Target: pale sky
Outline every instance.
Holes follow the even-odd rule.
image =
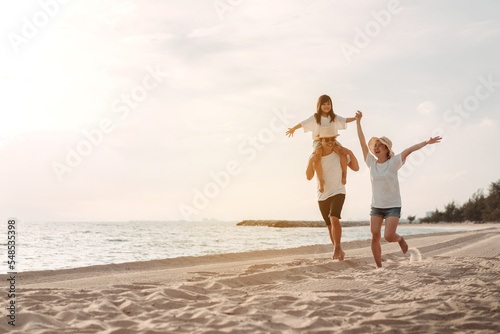
[[[321,220],[316,197],[316,181],[305,180],[305,169],[312,143],[311,135],[299,129],[291,139],[285,136],[286,129],[313,115],[319,95],[331,95],[337,115],[352,117],[358,109],[362,111],[365,137],[388,136],[393,142],[396,153],[431,136],[442,135],[446,140],[412,156],[400,172],[403,219],[410,215],[422,216],[454,200],[461,204],[477,191],[500,179],[500,124],[500,22],[498,1],[326,1],[202,0],[180,1],[141,0],[115,1],[24,0],[1,5],[0,18],[2,30],[0,153],[0,211],[4,217],[27,221],[201,220],[207,218],[226,220],[262,219]],[[340,133],[339,141],[360,159],[361,171],[348,173],[347,196],[343,212],[343,220],[368,220],[371,195],[369,176],[357,137],[355,123]]]

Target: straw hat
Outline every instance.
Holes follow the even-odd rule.
[[[372,137],[369,141],[368,146],[371,152],[375,155],[374,148],[377,141],[377,140],[381,142],[382,144],[386,145],[389,151],[389,156],[392,157],[394,156],[394,152],[392,150],[392,142],[388,138],[383,136],[383,137],[378,138],[376,137]]]
[[[334,129],[330,126],[323,126],[325,127],[321,127],[319,133],[316,137],[318,139],[324,138],[335,137],[339,136]]]

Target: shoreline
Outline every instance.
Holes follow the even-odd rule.
[[[260,260],[263,256],[272,258],[276,257],[287,256],[291,254],[302,256],[310,254],[326,253],[333,246],[330,244],[315,244],[289,248],[257,250],[194,256],[185,256],[151,260],[116,263],[102,264],[72,268],[39,270],[19,272],[18,275],[22,277],[22,280],[27,280],[22,284],[30,284],[31,279],[45,276],[53,278],[57,276],[69,276],[92,273],[99,275],[105,273],[113,273],[156,268],[165,268],[169,269],[178,268],[195,267],[201,265],[222,263],[238,261],[243,257],[249,260]],[[466,233],[467,229],[463,231],[450,231],[404,235],[405,240],[415,239],[443,235],[453,235],[459,233]],[[343,249],[350,249],[363,246],[367,247],[371,244],[369,239],[358,240],[342,242]],[[480,228],[476,228],[475,224],[462,225],[453,223],[446,227],[455,228],[467,228],[473,231],[478,230],[494,228],[500,228],[500,225],[484,225]],[[433,224],[407,224],[399,224],[405,227],[417,227],[428,228],[432,227],[441,228]],[[0,274],[0,280],[7,277],[7,274]],[[388,244],[382,237],[381,244]]]
[[[327,244],[276,250],[268,250],[84,267],[73,269],[20,273],[16,275],[18,315],[15,330],[5,322],[7,310],[2,305],[0,329],[15,333],[47,334],[52,333],[96,332],[191,333],[229,332],[252,333],[286,332],[290,333],[341,332],[466,332],[472,330],[496,334],[500,329],[500,225],[453,232],[442,232],[404,236],[411,248],[404,256],[396,243],[382,242],[383,268],[376,269],[371,252],[370,239],[342,243],[346,261],[331,261],[332,246]],[[0,280],[8,279],[7,275],[0,275]]]
[[[115,267],[123,265],[145,263],[156,261],[159,261],[173,263],[183,263],[184,260],[186,263],[197,262],[192,259],[201,257],[202,258],[207,257],[209,260],[212,256],[223,257],[228,257],[232,254],[240,254],[258,252],[286,251],[304,247],[327,246],[330,244],[322,243],[318,243],[276,248],[267,248],[236,251],[229,251],[217,253],[207,254],[182,255],[174,257],[168,257],[148,259],[136,261],[130,260],[102,263],[89,264],[87,265],[62,268],[46,269],[39,269],[20,271],[18,273],[32,273],[54,272],[64,270],[68,270],[77,271],[83,268],[112,266]],[[490,224],[470,224],[456,223],[436,225],[437,224],[411,224],[399,223],[400,227],[414,229],[426,229],[430,230],[435,229],[447,229],[445,228],[459,229],[457,232],[468,229],[479,229],[498,226],[500,225]],[[363,225],[359,226],[341,226],[345,228],[366,228],[367,234],[365,239],[369,239],[369,225]],[[439,233],[441,232],[424,232],[424,235],[429,234]],[[347,234],[344,234],[344,239],[349,239]],[[402,232],[402,235],[406,236],[405,232]],[[455,232],[453,231],[441,231],[444,232]],[[324,223],[323,224],[322,228],[325,229]],[[347,229],[344,233],[348,233]],[[343,241],[344,243],[348,241]]]
[[[278,228],[312,227],[325,227],[324,221],[286,220],[270,220],[243,220],[237,223],[236,226],[264,226]],[[428,223],[422,223],[418,222],[410,223],[407,221],[399,222],[399,225],[412,227],[412,226],[435,227],[440,227],[444,226],[449,227],[493,226],[500,226],[500,222],[479,223],[467,222],[450,222]],[[341,220],[342,227],[370,226],[370,221],[357,221]]]
[[[397,226],[414,227],[422,227],[431,228],[433,227],[438,228],[443,227],[460,228],[481,229],[495,227],[500,227],[500,223],[476,223],[466,222],[462,223],[458,222],[451,222],[429,223],[412,223],[412,224],[405,222],[400,222]]]
[[[287,220],[244,220],[237,223],[236,226],[264,226],[278,228],[312,227],[325,227],[325,222],[323,221],[288,220]],[[341,223],[343,227],[369,226],[369,221],[342,221]]]
[[[248,250],[244,251],[220,253],[203,255],[188,255],[175,257],[138,261],[117,262],[100,264],[96,264],[71,268],[32,270],[17,272],[20,274],[29,274],[34,273],[38,274],[45,273],[52,273],[62,271],[67,271],[78,272],[87,268],[105,268],[110,265],[113,268],[119,268],[123,266],[128,267],[140,267],[144,264],[157,262],[162,265],[169,264],[176,266],[186,263],[198,263],[198,257],[202,261],[213,261],[214,257],[222,259],[231,257],[236,254],[268,253],[275,252],[278,254],[296,251],[312,247],[329,247],[331,244],[315,244],[285,248],[277,248]],[[485,224],[479,227],[474,224],[467,224],[453,223],[446,226],[431,224],[404,224],[398,224],[402,227],[419,228],[437,228],[435,229],[446,228],[479,229],[500,226],[492,224]],[[463,231],[444,231],[442,232],[435,232],[420,234],[424,236],[439,233],[454,233]],[[369,225],[360,225],[358,226],[341,226],[344,227],[369,227]],[[344,241],[343,244],[360,241],[365,240],[354,240],[352,241]],[[406,239],[412,235],[407,236],[403,233]],[[323,222],[322,228],[326,227]],[[2,278],[0,273],[0,279]]]

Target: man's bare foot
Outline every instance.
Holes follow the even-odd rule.
[[[404,239],[405,238],[401,237],[401,240],[398,242],[400,246],[403,253],[404,254],[406,254],[408,250],[408,245]]]
[[[345,256],[345,251],[344,253],[341,249],[338,253],[336,252],[334,252],[332,259],[335,260],[343,261]]]

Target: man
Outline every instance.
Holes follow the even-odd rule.
[[[341,248],[341,239],[342,231],[340,223],[342,209],[346,193],[345,186],[342,182],[342,171],[340,163],[340,158],[333,150],[335,142],[337,136],[331,127],[321,127],[318,137],[322,146],[322,153],[321,157],[314,154],[310,158],[306,172],[307,179],[310,180],[314,177],[314,163],[321,163],[323,170],[323,178],[325,182],[323,192],[318,192],[318,202],[320,210],[329,231],[330,238],[334,246],[334,251],[332,259],[343,261],[345,254]],[[357,159],[351,151],[343,147],[344,154],[348,155],[348,167],[354,171],[358,171],[359,167]]]

